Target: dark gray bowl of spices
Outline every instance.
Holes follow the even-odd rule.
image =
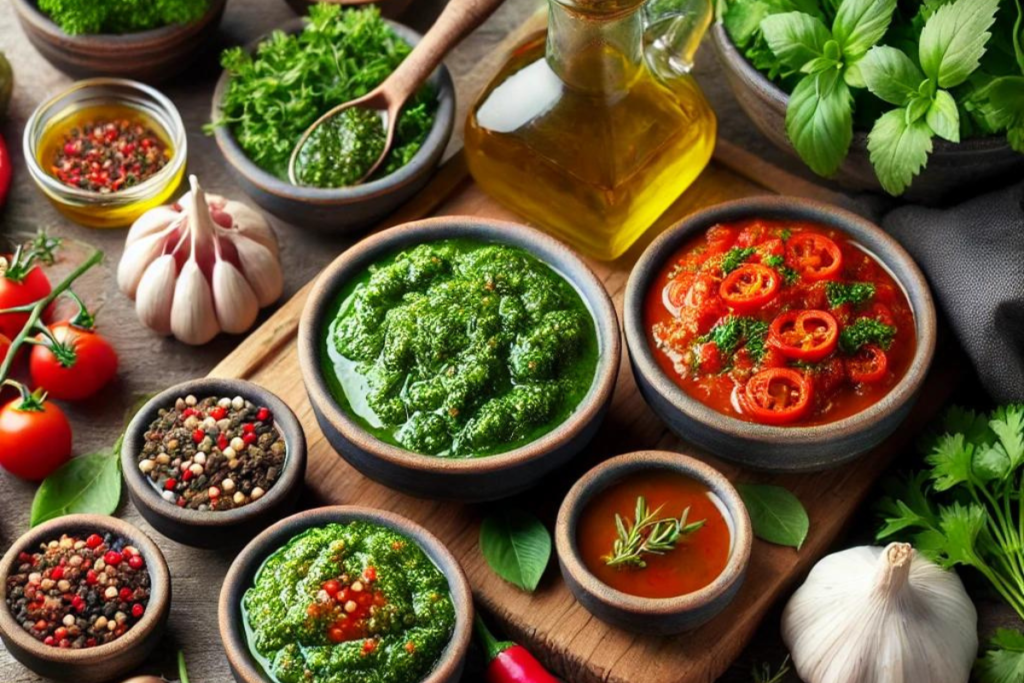
[[[178,384],[151,398],[129,423],[121,453],[123,474],[131,499],[145,519],[161,534],[186,545],[208,548],[241,545],[294,508],[303,483],[306,466],[306,440],[301,425],[292,410],[272,393],[252,383],[239,380],[208,378]]]

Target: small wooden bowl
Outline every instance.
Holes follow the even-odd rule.
[[[239,683],[264,683],[268,680],[249,649],[241,606],[244,593],[253,585],[257,572],[269,556],[298,534],[310,528],[333,523],[343,524],[354,521],[365,521],[389,528],[415,541],[447,578],[456,615],[456,625],[448,646],[433,671],[419,683],[457,683],[461,680],[463,668],[473,629],[474,609],[470,585],[458,561],[438,538],[422,527],[408,519],[390,512],[357,506],[329,506],[301,512],[279,522],[266,530],[245,547],[232,564],[223,583],[219,599],[218,616],[220,634],[235,680]]]
[[[0,637],[9,653],[24,666],[43,677],[78,683],[101,683],[119,677],[140,665],[159,644],[168,618],[171,600],[171,579],[165,558],[156,544],[137,528],[119,519],[102,515],[76,514],[52,520],[32,529],[17,540],[0,561]],[[33,551],[42,543],[58,539],[65,533],[91,534],[97,531],[112,533],[124,539],[139,550],[146,563],[151,581],[149,601],[143,618],[121,637],[107,644],[79,650],[63,649],[43,644],[24,631],[11,614],[7,604],[7,578],[16,565],[19,553]]]
[[[160,82],[180,73],[189,66],[200,49],[211,42],[216,32],[225,8],[226,0],[209,0],[209,6],[205,14],[194,23],[179,25],[171,25],[151,30],[122,34],[68,35],[39,9],[36,0],[12,0],[23,31],[35,48],[59,70],[76,77],[99,76],[115,76],[140,80],[152,83]]]
[[[728,606],[742,586],[750,559],[753,535],[748,513],[738,492],[720,472],[696,459],[682,454],[663,451],[640,451],[612,458],[591,470],[574,485],[561,505],[555,528],[555,541],[562,575],[573,595],[594,616],[619,628],[635,632],[662,635],[676,634],[698,627],[716,616]],[[576,534],[579,517],[595,495],[630,474],[652,470],[677,472],[703,483],[721,501],[726,520],[732,532],[732,547],[726,567],[716,580],[704,588],[683,596],[661,599],[637,597],[609,587],[587,569],[580,556]]]
[[[161,534],[182,544],[204,548],[236,547],[246,542],[273,522],[293,510],[303,487],[307,458],[306,439],[301,425],[292,410],[275,395],[259,386],[246,381],[220,378],[202,378],[173,386],[151,398],[134,417],[127,428],[121,451],[122,472],[131,500],[145,519]],[[174,404],[177,399],[191,394],[200,399],[210,396],[229,397],[239,396],[271,410],[275,424],[285,439],[286,455],[284,466],[279,478],[263,497],[240,508],[222,511],[203,511],[181,508],[164,500],[149,480],[139,469],[136,456],[143,448],[146,432],[161,410]]]
[[[346,251],[320,275],[304,307],[299,332],[299,357],[304,380],[315,415],[328,442],[350,464],[366,476],[389,487],[420,497],[475,502],[505,498],[530,488],[581,451],[594,436],[609,406],[619,369],[620,341],[617,314],[604,286],[585,263],[567,246],[542,232],[516,224],[470,217],[441,217],[409,223],[370,236]],[[520,247],[552,267],[578,290],[594,320],[599,346],[597,367],[591,388],[575,411],[558,427],[529,444],[507,452],[476,458],[443,458],[411,452],[377,439],[341,407],[332,395],[321,362],[323,344],[340,289],[375,262],[404,248],[447,238],[463,238]]]
[[[934,357],[937,329],[935,307],[926,279],[911,257],[893,238],[866,219],[835,207],[795,197],[758,197],[721,204],[688,217],[655,240],[642,255],[629,277],[624,302],[624,328],[630,360],[640,393],[655,412],[679,437],[724,458],[758,470],[785,472],[819,471],[845,464],[879,445],[894,432],[913,406]],[[745,421],[719,412],[686,393],[661,368],[650,345],[644,319],[644,302],[649,288],[668,259],[687,242],[714,225],[756,218],[815,222],[841,230],[866,249],[888,269],[907,294],[915,318],[916,350],[907,374],[879,401],[851,417],[816,426],[769,426]]]

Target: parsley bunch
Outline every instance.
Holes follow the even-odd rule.
[[[184,24],[198,20],[208,8],[208,0],[38,0],[39,9],[43,12],[66,33],[70,35],[107,33],[120,34],[137,32],[174,24]]]
[[[226,49],[221,58],[222,66],[230,72],[231,80],[223,101],[220,116],[207,128],[228,125],[246,155],[260,167],[282,179],[287,179],[287,166],[292,150],[304,131],[331,107],[364,95],[378,85],[396,69],[412,49],[384,21],[375,7],[344,11],[340,5],[317,4],[310,8],[309,25],[296,36],[277,31],[259,46],[254,57],[239,47]],[[432,127],[437,106],[435,92],[425,86],[402,112],[391,153],[376,175],[380,177],[393,172],[408,162],[420,148]]]

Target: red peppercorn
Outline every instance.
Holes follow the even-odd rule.
[[[49,623],[47,621],[40,619],[35,623],[35,629],[39,631],[45,631],[49,627]]]
[[[186,482],[190,481],[193,477],[194,476],[191,470],[187,470],[182,474],[182,479]]]
[[[179,497],[176,501],[175,505],[176,504],[178,507],[184,507],[186,503],[185,499],[183,497]]]
[[[104,558],[105,563],[112,566],[116,566],[120,564],[123,558],[122,554],[116,551],[111,550],[104,554]]]
[[[227,416],[227,411],[224,407],[216,406],[211,410],[209,414],[214,420],[219,421],[223,419]]]
[[[243,434],[242,439],[246,445],[250,445],[256,442],[258,437],[255,433],[250,432]]]
[[[87,584],[91,585],[95,585],[98,581],[97,572],[91,569],[87,571],[86,580]]]
[[[58,581],[62,579],[64,575],[64,570],[62,566],[57,566],[52,570],[50,574],[50,578],[56,581]]]
[[[202,442],[205,437],[205,431],[201,429],[197,429],[193,432],[192,437],[194,443],[198,444]]]
[[[138,570],[144,567],[145,562],[141,555],[135,554],[130,558],[128,562],[129,566],[133,569]]]
[[[271,413],[267,407],[262,407],[257,410],[256,419],[261,422],[266,422],[269,418]]]
[[[66,639],[67,635],[67,629],[62,626],[57,628],[54,632],[54,637],[58,640],[62,640]]]
[[[218,437],[217,442],[217,446],[219,450],[224,451],[229,446],[229,442],[226,436],[222,432]]]
[[[168,478],[165,482],[164,486],[165,490],[174,490],[177,484],[177,480],[173,478]]]
[[[133,596],[133,591],[127,587],[123,587],[119,592],[119,597],[120,601],[125,602],[129,601]]]
[[[97,640],[93,637],[89,637],[86,641],[86,646],[89,647],[95,647],[97,644]]]
[[[194,416],[197,414],[196,410],[190,407],[186,407],[181,413],[181,416],[183,419]]]
[[[44,644],[48,646],[52,646],[56,645],[56,641],[54,637],[52,636],[47,636],[44,640]]]
[[[247,423],[242,425],[242,430],[244,434],[254,433],[255,429],[255,424],[251,423]]]
[[[145,609],[143,605],[139,603],[135,603],[132,608],[132,615],[137,619],[142,617],[145,611]]]
[[[70,641],[66,638],[59,640],[59,647],[63,649],[67,649],[70,648]]]
[[[92,534],[87,538],[86,542],[87,548],[94,549],[102,545],[103,541],[102,537],[97,534]]]

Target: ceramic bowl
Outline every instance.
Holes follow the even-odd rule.
[[[447,578],[456,615],[456,625],[449,644],[432,671],[421,683],[456,683],[460,681],[473,627],[474,611],[471,588],[460,564],[440,540],[424,528],[408,519],[390,512],[357,506],[330,506],[298,513],[275,524],[262,533],[246,546],[232,564],[221,588],[218,612],[219,630],[235,680],[239,683],[265,683],[268,679],[249,650],[241,606],[244,593],[253,585],[258,571],[269,556],[298,534],[310,528],[333,523],[343,524],[354,521],[364,521],[387,527],[415,541]]]
[[[959,196],[966,196],[973,189],[979,189],[1015,177],[1024,169],[1024,155],[1015,152],[1009,145],[1005,135],[966,140],[958,144],[935,138],[928,164],[901,198],[906,200],[931,204],[947,203]],[[719,22],[712,27],[712,41],[731,91],[746,114],[760,131],[777,147],[795,156],[796,151],[786,135],[785,122],[788,95],[749,63],[732,41],[723,25]],[[866,132],[855,132],[849,153],[835,179],[842,185],[853,190],[884,193],[870,162]]]
[[[753,535],[747,511],[738,492],[721,473],[697,459],[678,453],[663,451],[640,451],[613,458],[592,469],[573,486],[560,507],[555,529],[555,541],[562,575],[573,596],[594,616],[616,627],[635,632],[660,635],[676,634],[693,629],[711,620],[728,606],[743,584],[750,558]],[[587,569],[580,555],[576,532],[580,516],[594,496],[627,476],[644,471],[663,471],[683,474],[707,486],[717,498],[732,534],[730,554],[725,569],[711,584],[695,592],[672,598],[647,598],[634,596],[612,588],[601,581]]]
[[[55,519],[35,527],[14,542],[0,562],[0,638],[11,656],[33,672],[45,678],[78,683],[100,683],[114,679],[139,666],[159,644],[168,618],[171,599],[171,577],[164,557],[157,545],[136,527],[116,518],[99,515],[76,514]],[[87,535],[98,531],[112,533],[126,540],[140,552],[149,570],[151,581],[151,593],[144,617],[120,638],[109,643],[91,648],[72,650],[45,645],[26,633],[11,614],[6,604],[7,578],[16,565],[19,553],[35,551],[41,543],[59,539],[65,533]]]
[[[191,64],[198,51],[212,41],[224,11],[226,0],[210,0],[208,11],[198,20],[190,24],[172,25],[150,30],[124,34],[69,35],[40,11],[36,0],[13,0],[13,4],[24,32],[35,48],[58,69],[75,77],[100,76],[114,76],[137,79],[154,83],[162,81],[180,73]]]
[[[293,510],[303,487],[307,458],[306,439],[301,425],[292,410],[274,394],[252,383],[240,380],[216,378],[204,378],[175,385],[153,397],[136,414],[127,428],[121,452],[122,470],[131,500],[145,519],[161,534],[182,544],[205,548],[217,548],[241,545],[263,530],[269,524]],[[240,396],[253,403],[270,409],[277,427],[284,436],[286,447],[286,457],[283,471],[276,482],[263,497],[242,507],[224,511],[203,511],[181,508],[164,500],[150,481],[139,469],[136,457],[145,444],[145,434],[161,409],[172,406],[179,397],[184,398],[191,394],[201,400],[209,396],[230,397]]]
[[[437,93],[438,105],[433,126],[421,148],[409,163],[388,176],[347,188],[327,189],[295,186],[260,168],[246,156],[228,126],[218,126],[215,130],[215,138],[234,178],[251,198],[265,210],[290,223],[327,232],[345,234],[369,227],[390,213],[414,195],[429,181],[440,162],[453,130],[455,114],[455,89],[448,69],[442,65],[429,79]],[[225,71],[219,80],[213,97],[212,120],[219,119],[221,106],[230,81],[230,74]],[[422,38],[415,31],[397,23],[389,22],[398,35],[413,46]],[[278,29],[287,33],[297,33],[303,29],[306,20],[297,17]],[[253,52],[266,36],[248,45]]]
[[[915,401],[933,359],[936,341],[936,312],[925,277],[909,255],[893,238],[865,219],[838,208],[798,198],[780,197],[760,197],[726,203],[690,216],[661,235],[644,252],[630,275],[624,301],[624,327],[630,360],[640,393],[660,418],[680,437],[724,458],[752,468],[769,471],[817,471],[847,463],[880,444],[903,422]],[[748,422],[720,413],[687,394],[661,369],[650,346],[644,321],[644,300],[650,286],[668,259],[687,242],[716,224],[756,218],[809,221],[840,229],[875,256],[903,287],[914,313],[917,347],[907,374],[878,402],[850,417],[823,425],[774,427]]]
[[[343,253],[324,271],[312,289],[302,315],[299,333],[299,354],[303,377],[315,414],[326,439],[347,462],[368,477],[397,490],[421,497],[478,502],[503,498],[528,489],[577,454],[594,437],[610,403],[619,365],[620,342],[616,312],[603,286],[590,269],[566,245],[538,231],[515,224],[468,217],[442,217],[406,224],[372,235]],[[426,242],[450,238],[464,238],[519,246],[555,269],[575,287],[585,301],[595,322],[599,347],[598,367],[589,392],[575,412],[560,426],[535,441],[512,451],[479,458],[441,458],[413,453],[381,441],[368,432],[333,399],[321,362],[321,351],[339,291],[374,262],[397,251]]]

